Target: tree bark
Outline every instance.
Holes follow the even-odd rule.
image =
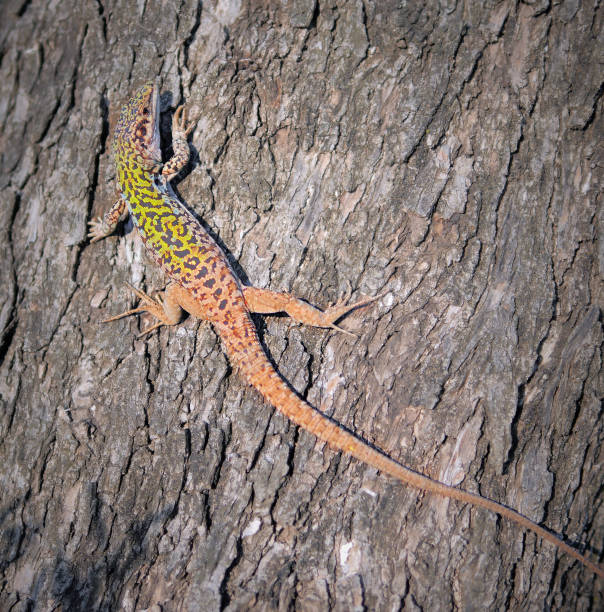
[[[297,326],[283,317],[256,318],[264,343],[282,375],[314,405],[405,464],[430,476],[506,504],[553,530],[597,562],[604,552],[602,311],[604,266],[602,166],[604,36],[599,2],[335,2],[65,2],[5,1],[0,7],[1,300],[0,309],[0,608],[8,610],[187,610],[602,609],[602,581],[548,544],[493,514],[411,489],[322,445],[282,417],[232,371],[213,328],[192,319],[139,341],[146,317],[100,323],[135,303],[124,282],[150,290],[163,288],[163,276],[146,257],[131,225],[96,245],[86,241],[87,221],[105,212],[115,198],[110,138],[121,104],[146,80],[162,77],[162,136],[166,150],[171,110],[184,101],[197,123],[191,139],[194,159],[176,187],[183,200],[218,237],[245,283],[287,291],[323,306],[352,286],[354,297],[389,291],[375,306],[353,313],[341,324],[359,337]]]

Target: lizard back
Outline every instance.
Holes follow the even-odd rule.
[[[220,327],[225,326],[232,329],[237,318],[246,314],[247,310],[239,282],[224,253],[208,233],[175,195],[165,177],[160,174],[162,168],[159,144],[159,99],[158,88],[152,81],[139,90],[122,109],[115,131],[113,146],[119,193],[126,203],[133,220],[148,252],[170,278],[191,292],[203,307],[205,317]]]

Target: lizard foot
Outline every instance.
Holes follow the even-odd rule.
[[[187,118],[187,113],[183,104],[175,110],[172,121],[172,128],[173,136],[179,136],[186,139],[195,126],[196,122],[194,121],[189,122]]]
[[[170,318],[166,312],[163,300],[158,296],[155,300],[142,291],[137,289],[128,283],[127,285],[142,302],[139,306],[109,318],[102,321],[104,323],[114,321],[133,314],[147,312],[156,318],[158,322],[140,333],[136,339],[142,338],[163,325],[173,325],[174,321]]]
[[[340,331],[353,336],[358,337],[358,335],[342,328],[334,322],[354,310],[368,305],[378,300],[389,292],[385,291],[373,297],[368,297],[351,304],[348,304],[352,290],[350,284],[343,297],[334,304],[325,309],[323,315],[328,326],[335,330]]]
[[[96,218],[88,222],[89,227],[89,231],[87,237],[91,239],[90,242],[93,243],[98,241],[104,238],[112,233],[112,230],[110,229],[102,218]]]

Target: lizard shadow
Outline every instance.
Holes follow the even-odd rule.
[[[170,181],[170,186],[177,197],[184,206],[195,218],[222,250],[239,279],[245,284],[250,284],[246,273],[221,239],[197,212],[187,202],[182,196],[178,189],[178,185],[192,174],[195,169],[202,166],[201,160],[198,149],[192,142],[188,141],[190,153],[190,157],[187,163],[180,171],[175,178]],[[166,144],[161,148],[164,152],[172,148],[172,140],[171,123],[173,112],[167,110],[160,115],[159,129],[160,131],[161,142]],[[161,95],[161,106],[172,107],[172,94],[168,92]],[[212,184],[216,181],[211,176]]]
[[[183,205],[195,218],[220,248],[227,259],[229,264],[237,277],[243,285],[249,286],[253,286],[248,276],[239,263],[237,259],[227,247],[216,232],[208,225],[200,214],[192,208],[180,194],[177,189],[177,185],[172,185],[173,190]],[[278,366],[271,354],[266,344],[264,337],[267,330],[265,315],[254,313],[250,313],[254,322],[258,335],[259,340],[266,355],[273,366],[278,372]],[[287,319],[287,315],[283,313],[275,313],[269,316]],[[191,173],[187,167],[187,172],[182,178],[179,174],[178,180],[173,182],[178,183]],[[297,395],[301,395],[294,389],[288,384]]]
[[[178,185],[192,174],[194,170],[202,165],[198,149],[193,143],[189,142],[189,146],[191,153],[189,161],[185,166],[170,183],[170,187],[182,204],[210,236],[223,252],[236,276],[245,286],[254,286],[247,274],[238,261],[219,236],[208,224],[202,216],[187,202],[178,189]],[[251,313],[262,346],[272,365],[277,369],[277,365],[272,357],[264,339],[267,327],[264,315]],[[172,144],[171,131],[171,112],[165,111],[160,120],[160,127],[161,141],[166,145],[161,149],[169,150]],[[172,95],[168,92],[162,96],[162,104],[171,105]],[[287,319],[286,313],[274,313],[269,316]],[[168,115],[170,119],[163,120],[163,115]],[[296,394],[300,394],[292,388]]]

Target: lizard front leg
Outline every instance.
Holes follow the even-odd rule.
[[[167,182],[176,176],[181,169],[188,163],[190,156],[190,151],[187,139],[188,135],[192,131],[194,124],[187,121],[186,111],[183,106],[179,106],[175,112],[172,121],[172,140],[173,156],[162,166],[161,173]]]
[[[250,311],[259,314],[272,314],[280,312],[284,312],[296,321],[311,326],[331,328],[352,335],[354,334],[337,326],[335,322],[354,309],[368,305],[383,296],[383,293],[371,298],[367,298],[351,304],[347,304],[349,295],[345,296],[335,304],[327,308],[323,311],[318,308],[287,293],[245,286],[243,290],[244,297]]]
[[[113,205],[109,211],[101,218],[94,219],[88,222],[89,228],[88,238],[91,238],[91,243],[98,241],[114,232],[117,226],[118,222],[126,216],[127,207],[126,202],[121,196]]]

